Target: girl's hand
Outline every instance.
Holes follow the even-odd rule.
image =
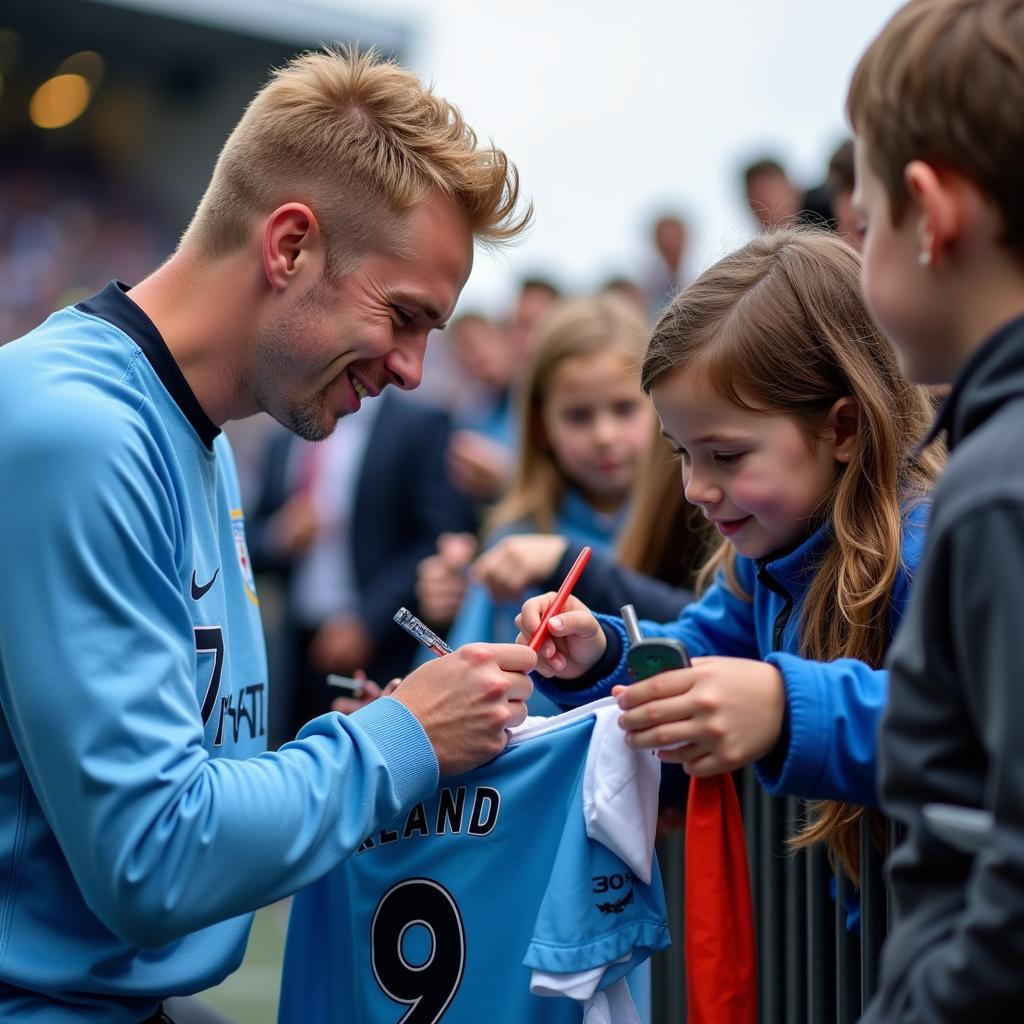
[[[682,764],[690,775],[708,776],[731,771],[764,757],[773,749],[780,737],[786,701],[785,689],[781,673],[773,666],[760,661],[721,657],[695,658],[691,668],[666,672],[626,687],[615,687],[613,692],[624,712],[619,721],[631,746],[658,749],[661,760]]]
[[[513,600],[519,597],[526,588],[549,578],[558,566],[568,546],[568,538],[549,534],[520,534],[505,537],[480,556],[470,569],[470,576],[484,585],[496,600]]]
[[[604,652],[607,641],[599,623],[586,606],[574,596],[570,596],[562,611],[550,620],[548,636],[541,646],[536,670],[543,676],[570,679],[577,678],[593,666]],[[517,643],[528,644],[555,596],[553,591],[527,601],[515,621],[520,633],[516,639]]]

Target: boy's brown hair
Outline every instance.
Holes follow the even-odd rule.
[[[1024,261],[1024,190],[1020,189],[1024,128],[1024,0],[913,0],[897,11],[863,55],[853,74],[846,107],[854,132],[865,141],[871,166],[884,185],[896,225],[905,211],[909,196],[904,180],[904,167],[915,158],[954,169],[969,178],[1000,211],[1003,222],[1002,243]]]
[[[532,216],[531,206],[520,209],[518,172],[502,150],[481,144],[456,107],[424,87],[413,73],[373,53],[344,48],[304,53],[274,72],[269,82],[258,92],[223,147],[209,186],[182,241],[212,259],[241,248],[253,221],[287,201],[305,202],[314,210],[327,244],[327,276],[338,277],[351,261],[374,247],[398,242],[397,216],[433,191],[448,197],[463,213],[476,238],[496,243],[519,235]]]

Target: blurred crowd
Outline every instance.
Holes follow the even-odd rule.
[[[151,271],[174,242],[157,211],[158,207],[137,188],[87,169],[64,165],[60,173],[52,166],[8,164],[0,169],[0,323],[0,340],[6,341],[28,332],[55,310],[98,291],[112,278],[135,282]]]

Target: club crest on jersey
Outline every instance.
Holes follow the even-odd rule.
[[[247,595],[254,603],[258,604],[252,567],[246,542],[245,535],[244,515],[241,509],[231,509],[231,522],[234,542],[243,582]]]

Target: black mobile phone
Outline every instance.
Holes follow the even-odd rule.
[[[350,677],[336,674],[327,674],[326,681],[328,685],[341,691],[342,695],[357,700],[362,699],[365,694],[364,681]]]
[[[627,669],[634,680],[642,680],[666,671],[689,667],[690,663],[686,648],[680,641],[669,638],[644,638],[640,631],[637,616],[632,605],[622,606],[621,612],[630,642],[630,646],[626,654]]]

